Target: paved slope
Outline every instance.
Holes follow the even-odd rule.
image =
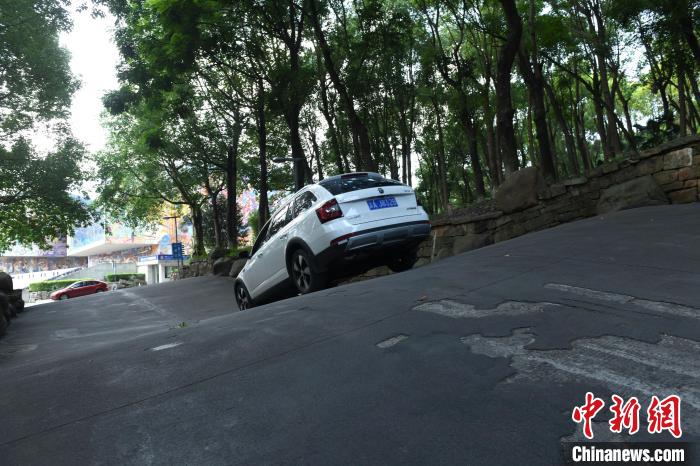
[[[696,441],[700,433],[700,204],[637,209],[569,224],[461,255],[406,273],[340,287],[242,312],[236,312],[229,279],[202,278],[38,306],[14,322],[8,337],[0,341],[0,457],[2,464],[253,464],[257,463],[352,464],[420,463],[439,464],[559,464],[561,440],[580,438],[580,429],[569,420],[572,407],[582,403],[587,389],[608,401],[610,393],[639,396],[644,410],[651,395],[682,394],[684,439]],[[601,412],[594,427],[596,439],[612,439]]]

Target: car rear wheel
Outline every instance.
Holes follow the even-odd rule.
[[[254,307],[254,303],[245,285],[241,282],[237,282],[235,286],[235,292],[236,300],[239,310],[243,311]]]
[[[311,255],[302,249],[298,249],[292,253],[290,260],[291,277],[296,288],[301,294],[305,294],[320,290],[326,285],[326,276],[316,271]]]
[[[395,255],[391,257],[387,263],[387,265],[392,271],[397,273],[405,271],[411,269],[417,261],[417,249],[411,249],[413,250],[403,252]]]

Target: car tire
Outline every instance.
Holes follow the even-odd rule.
[[[235,292],[236,302],[240,311],[242,311],[253,308],[255,304],[250,295],[245,285],[241,281],[237,281],[235,285]]]
[[[59,300],[65,300],[69,299],[69,296],[66,294],[62,294],[61,296],[60,294]]]
[[[406,271],[411,269],[417,261],[417,249],[412,249],[412,250],[400,253],[395,255],[391,257],[387,263],[388,268],[396,273]]]
[[[317,291],[322,289],[326,286],[327,278],[325,274],[319,273],[312,255],[303,249],[297,249],[291,254],[289,268],[290,276],[295,287],[300,294],[305,294]]]

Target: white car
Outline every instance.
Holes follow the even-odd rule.
[[[412,188],[397,181],[384,178],[379,174],[358,172],[329,177],[316,184],[309,185],[283,200],[260,231],[245,266],[237,277],[235,288],[236,301],[241,310],[282,297],[308,293],[324,288],[330,279],[359,273],[373,267],[386,265],[396,272],[410,269],[415,263],[419,243],[429,236],[431,227],[428,216],[418,202]]]

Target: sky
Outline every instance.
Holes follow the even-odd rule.
[[[61,34],[60,43],[71,52],[70,66],[73,73],[81,82],[81,87],[74,95],[71,107],[70,123],[74,135],[86,145],[89,151],[93,152],[102,149],[106,143],[107,132],[100,124],[100,115],[103,110],[101,98],[106,91],[117,88],[116,67],[119,60],[119,54],[113,39],[113,18],[110,14],[102,18],[93,18],[87,12],[73,12],[72,17],[74,24],[72,31]]]

